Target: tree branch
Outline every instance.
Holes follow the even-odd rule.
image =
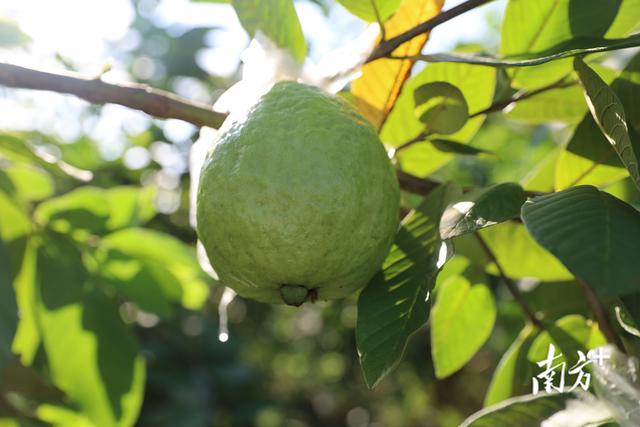
[[[89,78],[73,73],[53,73],[40,71],[0,62],[0,84],[8,87],[51,91],[74,95],[91,103],[100,104],[112,103],[143,111],[158,118],[171,118],[183,120],[199,127],[205,126],[219,128],[227,115],[213,111],[209,105],[189,101],[172,93],[152,88],[146,85],[129,83],[117,84],[112,84],[104,82],[98,78]]]
[[[427,131],[423,131],[415,137],[401,144],[397,147],[396,146],[395,151],[396,153],[405,149],[416,143],[423,141],[427,138],[429,137],[430,133]]]
[[[522,296],[516,285],[505,273],[492,250],[478,233],[474,233],[474,235],[489,258],[495,265],[502,280],[522,310],[525,316],[530,322],[541,330],[545,329],[542,323],[531,310]]]
[[[454,18],[466,12],[493,0],[467,0],[467,1],[446,11],[445,11],[397,36],[387,40],[384,40],[379,43],[365,62],[367,63],[390,55],[398,47],[402,44],[419,35],[428,32],[437,26]]]
[[[0,84],[8,87],[51,91],[75,95],[90,102],[98,104],[112,103],[143,111],[156,117],[181,119],[197,126],[207,126],[218,128],[227,116],[213,111],[209,105],[193,103],[168,92],[154,89],[146,85],[128,83],[119,85],[106,83],[98,79],[92,79],[69,73],[64,74],[43,72],[5,63],[0,63]],[[426,195],[441,184],[440,183],[411,175],[402,171],[397,171],[398,179],[401,187],[406,191],[422,195]]]

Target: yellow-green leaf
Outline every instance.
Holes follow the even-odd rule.
[[[413,61],[386,59],[382,58],[366,64],[362,68],[362,75],[352,83],[352,93],[354,97],[354,102],[359,111],[370,121],[377,130],[381,129],[388,115],[393,108],[403,86],[413,66]],[[404,0],[392,18],[387,21],[384,25],[387,38],[393,37],[438,14],[443,6],[444,0]],[[418,54],[428,39],[428,34],[422,34],[400,45],[393,53],[394,55],[409,56]]]
[[[496,308],[491,291],[485,283],[477,282],[470,282],[465,276],[455,276],[440,285],[437,292],[436,302],[432,310],[431,337],[431,347],[436,377],[443,378],[454,373],[465,365],[481,347],[489,337],[493,328],[496,317]]]
[[[383,22],[387,20],[395,11],[399,6],[401,0],[338,0],[338,2],[354,15],[368,22],[374,22],[377,20],[376,11]]]

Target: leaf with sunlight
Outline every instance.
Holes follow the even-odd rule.
[[[505,11],[502,28],[500,54],[505,58],[526,54],[541,53],[553,54],[553,47],[560,48],[555,53],[572,49],[599,46],[608,39],[624,38],[637,27],[637,23],[640,18],[640,0],[630,0],[611,2],[603,2],[599,0],[549,0],[536,2],[524,1],[509,1]],[[571,72],[571,64],[569,60],[561,60],[530,68],[518,68],[508,71],[512,87],[532,89],[551,83]]]
[[[525,386],[528,386],[534,373],[532,366],[527,357],[529,349],[538,332],[536,328],[529,324],[522,329],[520,333],[502,356],[495,370],[488,389],[485,396],[484,406],[488,407],[524,392]]]
[[[117,306],[96,288],[92,289],[88,284],[89,276],[82,266],[81,254],[67,239],[56,235],[48,235],[43,245],[38,250],[38,267],[35,311],[52,380],[91,420],[96,425],[123,426],[132,425],[141,407],[145,376],[145,364],[134,336],[121,319]]]
[[[37,221],[42,225],[60,232],[67,232],[71,230],[85,230],[97,234],[104,234],[110,231],[122,228],[141,225],[151,219],[156,213],[153,203],[154,189],[149,187],[116,186],[109,189],[105,189],[89,186],[85,186],[69,192],[59,197],[51,198],[39,205],[34,214]]]
[[[200,309],[206,301],[208,293],[207,277],[198,264],[194,250],[178,239],[168,234],[144,228],[127,228],[105,236],[98,251],[99,270],[104,279],[126,297],[139,304],[142,308],[163,316],[169,316],[173,313],[172,303],[178,303],[189,309]]]
[[[601,346],[607,343],[605,338],[595,322],[589,320],[578,314],[570,314],[559,319],[552,323],[546,323],[544,332],[542,330],[531,344],[527,356],[528,360],[533,363],[546,359],[551,345],[556,349],[556,353],[560,354],[557,360],[558,363],[565,361],[572,367],[579,359],[578,350],[586,354],[587,350]]]
[[[560,121],[572,124],[578,124],[589,110],[584,100],[583,91],[577,80],[567,76],[553,89],[537,93],[533,96],[520,100],[516,103],[511,105],[505,112],[509,118],[523,121],[533,124],[540,124],[550,121]],[[607,84],[611,83],[620,71],[591,62],[590,66],[596,70],[603,78]],[[539,90],[547,86],[545,86],[531,90]],[[556,81],[550,85],[556,85]]]
[[[477,231],[479,229],[500,223],[519,216],[520,208],[527,198],[521,186],[514,183],[501,183],[493,186],[468,192],[448,206],[444,212],[440,224],[441,239],[446,239]]]
[[[352,82],[351,92],[354,97],[354,102],[359,111],[371,122],[376,130],[380,130],[390,112],[393,108],[400,93],[411,71],[414,61],[408,60],[401,61],[383,58],[366,64],[362,67],[362,75]],[[390,38],[398,35],[416,25],[438,14],[443,6],[444,0],[404,0],[393,17],[384,24],[386,38]],[[394,51],[394,55],[416,55],[421,51],[427,40],[429,34],[422,34],[402,44]]]
[[[20,313],[20,317],[11,349],[19,358],[23,365],[29,366],[33,363],[40,345],[41,338],[36,313],[36,287],[35,283],[37,275],[37,254],[38,246],[34,239],[29,239],[24,252],[21,266],[14,279],[14,286],[16,297],[16,302]]]
[[[40,168],[24,163],[13,163],[0,170],[0,190],[4,190],[6,194],[24,202],[33,201],[38,201],[50,197],[54,192],[54,183],[50,175]]]
[[[0,188],[0,212],[3,212],[0,216],[0,238],[8,242],[15,240],[29,233],[32,228],[32,224],[27,212],[22,203],[18,202]]]
[[[368,22],[376,22],[379,17],[384,22],[397,10],[402,0],[338,0],[339,3],[352,14]]]
[[[621,163],[614,149],[604,136],[589,111],[577,126],[567,144],[560,154],[555,168],[554,187],[557,191],[578,185],[591,185],[599,187],[610,185],[628,176],[628,172]]]
[[[69,176],[84,182],[90,181],[93,177],[93,172],[77,168],[61,160],[41,149],[35,146],[29,142],[27,136],[23,136],[19,134],[5,133],[0,133],[0,154],[10,160],[18,160],[33,163],[48,171],[60,176],[65,177]]]
[[[424,130],[424,126],[414,114],[415,103],[413,93],[420,86],[426,83],[440,81],[447,82],[459,88],[463,94],[468,105],[468,110],[472,114],[485,109],[491,105],[496,85],[496,71],[490,68],[463,64],[440,63],[427,65],[424,69],[408,80],[402,91],[381,132],[381,138],[387,144],[396,147],[415,137]],[[403,170],[418,176],[424,176],[434,171],[453,158],[451,153],[443,152],[428,143],[416,143],[403,150],[397,152],[396,156]],[[463,127],[455,133],[447,136],[447,140],[462,143],[468,143],[478,131],[485,119],[485,114],[469,119]]]
[[[515,279],[534,277],[544,281],[552,281],[569,280],[573,278],[572,274],[566,269],[564,265],[531,237],[523,225],[513,220],[482,229],[479,232],[498,260],[508,277]],[[467,248],[477,247],[472,253],[476,254],[474,258],[480,261],[482,257],[477,255],[479,249],[477,241],[471,236],[462,236],[454,240],[457,251],[463,251],[464,247],[459,240],[464,238]],[[498,273],[490,262],[487,266],[487,271],[493,274]]]
[[[440,217],[444,208],[451,199],[459,194],[459,188],[446,185],[438,188],[428,195],[420,205],[405,218],[396,236],[394,244],[383,265],[382,270],[372,279],[359,296],[356,338],[361,364],[367,384],[372,389],[400,362],[410,336],[426,323],[429,316],[431,302],[429,296],[439,271],[450,252],[439,238],[438,226]]]
[[[488,339],[493,329],[496,318],[496,306],[490,289],[485,283],[477,281],[477,277],[472,277],[473,281],[460,275],[451,278],[438,286],[435,303],[432,309],[431,332],[431,349],[436,378],[444,378],[451,375],[463,367],[476,353]]]
[[[586,113],[575,129],[565,148],[561,153],[556,166],[555,179],[555,189],[560,190],[577,185],[593,185],[599,187],[603,187],[616,182],[628,175],[615,150],[601,131],[593,116],[588,110],[587,104],[584,100],[584,92],[579,85],[581,101],[585,108]],[[620,100],[625,110],[629,135],[635,152],[640,139],[637,132],[638,128],[635,124],[640,122],[640,110],[636,106],[636,101],[640,93],[640,54],[636,54],[629,61],[622,72],[609,69],[590,63],[589,67],[596,71],[603,81],[610,86]]]

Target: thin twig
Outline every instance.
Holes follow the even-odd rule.
[[[581,290],[585,296],[587,302],[598,323],[599,328],[609,343],[615,345],[620,351],[625,352],[624,346],[619,336],[615,332],[609,320],[606,310],[592,289],[585,281],[580,278],[576,277],[576,280]]]
[[[540,329],[545,329],[542,323],[531,310],[522,296],[514,282],[508,277],[498,261],[495,255],[491,249],[480,235],[476,233],[474,233],[478,241],[485,252],[490,259],[495,265],[502,280],[522,310],[526,318],[534,325]]]
[[[467,1],[446,11],[442,12],[428,20],[392,38],[379,43],[366,61],[367,63],[381,58],[388,57],[398,47],[402,44],[419,35],[428,32],[437,26],[454,18],[468,11],[478,7],[493,0],[467,0]]]
[[[444,183],[442,182],[427,178],[421,178],[398,169],[396,173],[400,186],[404,190],[411,193],[425,196]],[[545,195],[550,193],[525,190],[525,195],[528,197],[536,197]],[[465,186],[461,188],[463,193],[467,193],[479,189],[475,186]],[[522,222],[520,218],[515,218],[511,221]]]
[[[423,131],[415,137],[403,143],[394,149],[396,153],[405,149],[414,144],[418,142],[424,141],[430,134],[429,132],[425,131]]]
[[[381,42],[385,41],[386,39],[386,31],[384,26],[384,22],[383,22],[376,3],[375,0],[370,0],[370,2],[374,11],[376,18],[378,24],[380,28]]]
[[[530,98],[542,93],[553,90],[569,87],[577,84],[577,80],[566,80],[566,78],[559,79],[560,80],[534,90],[517,93],[510,98],[502,100],[496,101],[488,107],[484,109],[469,115],[469,119],[482,115],[488,114],[501,111],[513,104]]]
[[[227,115],[212,111],[210,106],[190,101],[168,92],[152,88],[146,85],[129,83],[117,84],[106,83],[98,78],[89,78],[73,73],[54,73],[39,71],[6,63],[0,63],[0,85],[17,88],[52,91],[60,93],[71,94],[95,104],[101,104],[112,103],[143,111],[155,117],[180,119],[198,126],[220,127]]]

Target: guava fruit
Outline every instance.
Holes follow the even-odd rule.
[[[264,302],[299,305],[306,301],[339,299],[347,296],[365,285],[380,267],[391,245],[399,223],[399,187],[393,168],[375,131],[348,103],[315,87],[293,82],[279,82],[241,118],[222,129],[217,144],[208,152],[202,169],[197,198],[197,230],[212,265],[223,284],[232,288],[241,296]]]

